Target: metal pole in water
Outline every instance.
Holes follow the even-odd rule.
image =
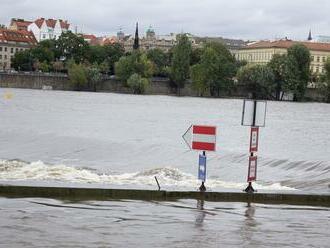
[[[158,187],[159,192],[161,188],[157,178],[155,175],[154,177],[158,186]]]

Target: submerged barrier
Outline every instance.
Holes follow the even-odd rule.
[[[194,199],[198,200],[202,199],[208,201],[231,202],[250,202],[268,204],[281,204],[296,205],[319,206],[323,206],[330,207],[330,195],[304,194],[265,193],[215,192],[182,191],[166,191],[144,190],[122,189],[87,188],[55,187],[18,186],[8,185],[0,185],[0,197],[16,198],[27,197],[37,197],[76,200],[116,200],[120,199],[147,200],[170,201],[181,199]]]

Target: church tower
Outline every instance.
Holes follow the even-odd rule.
[[[308,39],[308,41],[312,41],[312,37],[311,30],[309,30],[309,33],[307,41]]]
[[[138,21],[136,24],[135,38],[134,39],[133,50],[138,50],[139,48],[139,42],[138,27]]]

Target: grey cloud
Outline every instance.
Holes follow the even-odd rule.
[[[69,20],[72,24],[87,33],[94,33],[98,35],[114,34],[121,27],[128,33],[134,33],[135,22],[139,20],[141,33],[151,24],[155,28],[156,32],[161,34],[184,31],[199,35],[218,36],[249,39],[255,39],[281,37],[287,36],[296,39],[302,39],[306,38],[309,28],[312,28],[314,34],[330,35],[329,24],[330,1],[324,0],[276,0],[271,1],[259,0],[234,0],[230,1],[218,0],[131,0],[69,0],[51,0],[18,0],[14,1],[0,0],[1,4],[0,11],[0,23],[8,24],[11,17],[20,17],[28,19],[34,19],[42,16],[48,18],[60,18]]]

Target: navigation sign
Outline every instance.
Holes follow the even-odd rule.
[[[198,179],[204,182],[206,181],[206,156],[200,154],[199,157],[199,164],[198,175]]]
[[[193,125],[189,127],[189,128],[182,137],[185,141],[189,147],[191,149],[196,150],[211,151],[215,151],[216,149],[216,127],[214,126],[209,126]]]
[[[255,181],[256,180],[257,170],[257,156],[250,156],[249,159],[249,164],[248,175],[247,182]]]
[[[242,119],[241,124],[244,126],[248,126],[263,127],[265,126],[266,108],[267,103],[266,101],[256,100],[251,100],[245,99],[243,105]]]
[[[250,140],[250,150],[251,154],[252,152],[256,152],[258,151],[258,147],[259,131],[259,127],[251,127]]]

